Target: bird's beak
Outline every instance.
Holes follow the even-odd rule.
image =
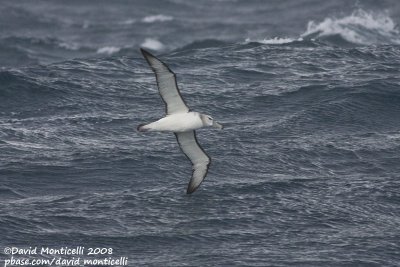
[[[220,124],[214,121],[212,125],[212,127],[222,130],[220,129],[223,129],[223,126]]]

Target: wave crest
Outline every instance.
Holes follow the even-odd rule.
[[[255,42],[263,44],[287,44],[292,43],[296,41],[302,41],[302,38],[297,39],[291,38],[284,38],[274,37],[274,38],[267,39],[269,38],[264,38],[263,40],[259,40],[253,41],[249,38],[248,38],[244,41],[247,43]]]
[[[110,46],[105,46],[107,47],[102,47],[97,50],[97,53],[100,54],[105,54],[110,55],[118,52],[122,49],[120,47]]]
[[[346,16],[340,18],[330,17],[326,17],[322,22],[309,21],[305,32],[298,37],[279,37],[251,40],[248,37],[245,41],[246,44],[255,42],[261,44],[276,45],[289,44],[301,42],[308,43],[311,41],[321,41],[330,44],[341,46],[384,44],[400,44],[400,32],[396,24],[386,12],[375,12],[359,9]]]
[[[146,23],[163,22],[174,20],[172,16],[162,15],[164,14],[160,14],[158,15],[153,15],[147,16],[142,19],[142,22]]]
[[[226,45],[229,43],[224,41],[216,39],[205,39],[203,40],[197,40],[185,45],[182,47],[176,49],[175,51],[183,51],[197,49],[202,49],[216,47],[221,47]]]
[[[302,38],[307,39],[325,39],[328,37],[339,36],[346,41],[351,43],[365,45],[388,43],[400,44],[399,32],[396,28],[396,25],[387,13],[378,13],[368,12],[360,9],[353,12],[351,15],[340,18],[325,18],[322,22],[318,23],[312,21],[308,22],[307,28],[306,32],[301,35]]]
[[[152,38],[146,38],[142,44],[141,45],[142,47],[147,48],[149,49],[158,51],[163,49],[164,47],[164,46],[159,40]]]

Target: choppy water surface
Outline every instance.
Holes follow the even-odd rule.
[[[398,266],[400,261],[400,163],[400,43],[399,24],[400,4],[396,1],[338,1],[330,3],[323,1],[142,1],[94,2],[4,1],[0,8],[0,129],[0,246],[7,246],[96,246],[113,247],[116,256],[128,256],[130,266]],[[190,196],[184,194],[191,173],[190,164],[180,151],[173,135],[162,133],[138,134],[136,125],[163,117],[164,108],[158,95],[153,74],[138,52],[138,47],[145,47],[157,54],[177,73],[182,94],[193,110],[211,114],[226,127],[223,131],[198,130],[198,140],[213,160],[208,176],[198,191]]]

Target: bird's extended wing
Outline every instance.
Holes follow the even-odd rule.
[[[184,153],[189,159],[192,163],[192,170],[193,170],[191,179],[187,189],[187,194],[193,193],[200,185],[204,179],[207,174],[209,166],[211,162],[210,158],[198,144],[195,131],[189,131],[176,133],[175,134],[178,142],[181,149]]]
[[[161,96],[165,104],[166,108],[166,114],[168,115],[176,113],[184,113],[189,111],[189,109],[185,103],[180,93],[179,89],[177,85],[176,76],[174,72],[172,72],[168,66],[150,53],[143,49],[141,49],[142,54],[154,72],[156,77],[157,85]]]

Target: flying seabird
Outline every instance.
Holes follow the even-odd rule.
[[[197,140],[195,130],[204,127],[211,126],[220,129],[224,127],[213,120],[211,116],[191,111],[189,109],[181,95],[178,87],[175,74],[166,64],[144,49],[141,49],[141,52],[155,74],[158,89],[165,106],[166,116],[154,122],[147,124],[142,124],[138,126],[137,130],[141,132],[152,131],[166,131],[174,133],[182,151],[192,163],[192,176],[187,189],[187,194],[191,194],[200,186],[206,175],[211,162],[211,159],[200,146]]]

